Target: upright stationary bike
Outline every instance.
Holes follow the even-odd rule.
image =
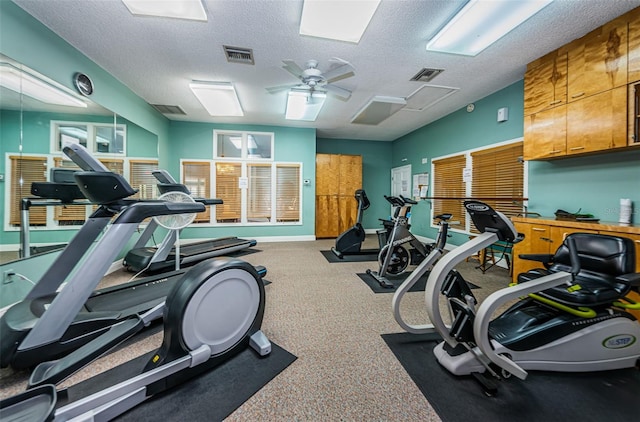
[[[395,219],[393,228],[385,246],[381,248],[378,256],[379,268],[378,272],[367,270],[367,274],[371,275],[383,288],[394,288],[393,283],[389,282],[386,277],[388,274],[393,275],[398,275],[405,271],[409,264],[418,264],[428,255],[429,249],[408,230],[411,206],[418,202],[402,196],[385,196],[386,200],[399,210]],[[408,243],[413,249],[408,249],[404,246]]]
[[[367,197],[366,192],[362,189],[357,189],[354,196],[358,204],[356,221],[354,225],[338,236],[335,246],[330,249],[337,257],[342,259],[346,255],[368,254],[373,252],[370,250],[362,250],[361,247],[365,239],[365,231],[361,224],[362,220],[363,212],[370,207],[370,202]]]

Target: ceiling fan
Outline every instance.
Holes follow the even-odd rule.
[[[323,73],[318,67],[318,60],[308,60],[305,65],[305,69],[303,69],[291,60],[283,60],[284,65],[284,69],[300,80],[298,83],[277,86],[266,88],[269,93],[275,93],[293,88],[300,88],[309,89],[312,95],[314,91],[328,92],[335,95],[345,100],[349,99],[352,91],[333,85],[334,82],[351,77],[355,75],[353,66],[346,61],[335,57],[332,61],[340,63],[338,66],[334,67]]]

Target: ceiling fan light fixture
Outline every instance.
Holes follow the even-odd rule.
[[[211,116],[222,117],[230,116],[233,117],[240,117],[245,115],[239,101],[236,91],[232,83],[224,82],[211,82],[193,81],[188,85],[198,100]]]
[[[291,89],[288,94],[285,118],[290,120],[315,121],[317,118],[324,104],[326,97],[325,93],[316,91],[300,90]]]
[[[348,0],[344,1],[328,0],[305,0],[303,6],[299,34],[354,43],[358,43],[382,0]]]
[[[426,50],[471,56],[475,56],[551,3],[554,0],[470,0],[427,44]]]
[[[0,86],[30,97],[42,102],[49,104],[66,106],[84,108],[88,107],[85,102],[71,94],[57,87],[6,62],[0,62]]]
[[[161,1],[151,0],[121,0],[125,5],[132,15],[136,15],[162,17],[174,18],[201,21],[207,21],[207,16],[201,0],[165,0]]]
[[[406,106],[407,103],[405,98],[384,96],[374,96],[363,108],[358,111],[351,121],[351,123],[371,125],[377,125],[391,116]]]

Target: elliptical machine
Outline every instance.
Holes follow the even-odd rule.
[[[610,280],[596,279],[601,287],[595,291],[586,287],[587,283],[575,277],[580,271],[580,260],[573,236],[568,236],[563,247],[570,256],[572,265],[559,272],[534,274],[529,281],[496,291],[485,299],[476,311],[475,306],[476,300],[466,284],[449,276],[450,271],[466,258],[499,240],[516,243],[522,239],[509,219],[501,213],[479,201],[465,201],[464,206],[481,234],[442,257],[434,267],[429,277],[425,294],[428,315],[433,325],[431,331],[439,333],[444,339],[433,351],[439,363],[455,375],[472,375],[481,383],[486,394],[492,396],[497,390],[494,380],[514,375],[524,381],[528,369],[570,372],[598,371],[632,367],[640,364],[640,323],[624,308],[638,305],[627,303],[622,299],[630,287],[640,285],[640,274],[632,273],[615,277],[615,288],[606,288]],[[634,261],[634,246],[630,239],[599,235],[590,236],[602,236],[596,241],[603,242],[595,249],[607,250],[604,267],[621,267],[622,258],[611,254],[609,246],[622,243],[629,262]],[[570,301],[583,296],[591,300],[599,295],[597,290],[618,293],[605,301],[587,306]],[[451,325],[446,325],[440,312],[439,298],[442,293],[447,297],[453,317]],[[492,319],[493,313],[501,306],[510,301],[527,295],[496,318]],[[585,256],[585,265],[596,262],[593,256]],[[624,264],[623,272],[633,268]]]
[[[338,236],[335,246],[330,249],[337,257],[341,259],[346,255],[370,254],[378,251],[373,250],[362,250],[361,248],[365,238],[365,231],[362,225],[362,220],[363,212],[370,207],[370,202],[367,197],[366,193],[364,189],[356,189],[354,196],[358,204],[356,220],[354,225]]]
[[[261,277],[253,266],[241,260],[218,258],[204,261],[193,267],[173,285],[164,303],[156,306],[140,316],[131,316],[114,325],[106,332],[60,360],[41,364],[32,374],[29,385],[40,385],[0,402],[3,420],[11,421],[28,420],[110,420],[154,395],[168,389],[218,365],[250,346],[263,357],[271,352],[271,344],[260,329],[265,309],[265,291]],[[153,319],[159,313],[164,315],[164,339],[162,345],[150,360],[140,374],[106,389],[56,409],[57,393],[54,385],[44,382],[57,382]],[[126,242],[142,220],[150,216],[200,212],[205,209],[202,203],[169,203],[162,201],[135,201],[127,204],[100,240],[96,250],[105,251],[104,256],[92,256],[99,268],[112,261],[120,246]],[[84,172],[76,172],[74,177],[87,199],[97,203],[111,203],[111,197],[127,196],[131,189],[122,176],[109,172]],[[90,288],[76,289],[72,286],[61,291],[49,308],[60,304],[72,307],[74,301],[80,305]],[[64,330],[67,325],[66,317],[72,318],[77,313],[71,308],[62,321],[49,321]],[[103,189],[88,189],[99,184]]]
[[[389,281],[386,277],[388,274],[393,275],[398,275],[404,272],[409,264],[415,265],[420,263],[429,254],[430,248],[426,246],[409,231],[409,219],[411,207],[418,202],[402,196],[385,196],[386,200],[399,210],[394,221],[394,225],[386,245],[381,248],[378,256],[379,270],[376,272],[369,269],[365,272],[371,276],[384,288],[395,288],[394,284]],[[408,244],[412,246],[412,249],[408,249],[403,245]]]

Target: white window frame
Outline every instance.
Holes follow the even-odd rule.
[[[265,164],[265,161],[269,162],[271,169],[271,212],[270,221],[266,222],[249,222],[247,217],[248,197],[248,191],[244,187],[241,192],[240,222],[217,222],[216,207],[213,205],[210,215],[210,221],[207,223],[198,223],[196,227],[227,227],[250,226],[270,226],[299,225],[303,225],[303,193],[304,181],[303,177],[304,171],[302,162],[284,162],[268,160],[243,160],[237,158],[230,158],[209,160],[197,159],[180,159],[180,177],[181,183],[185,184],[183,162],[208,162],[210,165],[210,198],[218,198],[216,191],[216,163],[221,162],[233,162],[241,164],[241,178],[248,177],[248,164]],[[299,185],[298,190],[299,216],[298,221],[277,221],[277,182],[276,178],[277,172],[277,167],[281,165],[288,165],[299,166]]]
[[[213,131],[213,154],[214,160],[231,161],[258,161],[262,162],[267,161],[274,161],[275,137],[273,132],[244,131],[222,130],[216,130]],[[233,135],[241,137],[241,153],[240,157],[220,157],[218,151],[218,135]],[[249,157],[248,151],[249,139],[249,135],[257,135],[270,137],[270,156],[267,158],[253,157]]]
[[[123,152],[99,152],[96,144],[97,132],[97,128],[104,127],[113,127],[114,123],[85,122],[77,121],[50,120],[50,154],[57,154],[62,153],[62,149],[58,146],[59,128],[60,125],[83,125],[87,126],[87,150],[93,155],[99,157],[126,157],[127,147],[127,125],[119,123],[116,126],[118,132],[122,132],[123,136]]]

